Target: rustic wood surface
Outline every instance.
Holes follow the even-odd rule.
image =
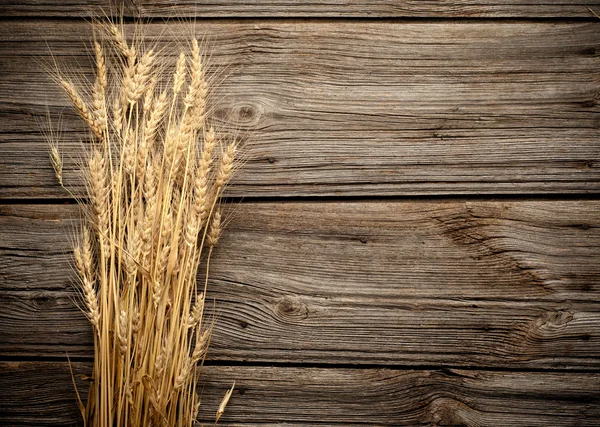
[[[209,35],[214,68],[229,76],[217,93],[216,125],[233,121],[247,142],[245,164],[228,191],[240,201],[230,205],[229,224],[215,258],[209,297],[217,307],[216,326],[203,381],[201,418],[210,424],[222,395],[236,380],[236,390],[221,424],[230,427],[404,425],[543,426],[595,426],[600,424],[600,77],[600,23],[590,10],[600,11],[599,0],[508,1],[357,1],[125,0],[124,16],[156,17],[146,27],[149,36],[162,33],[172,40],[190,37],[190,27],[174,20],[164,25],[162,17],[199,17],[199,34]],[[81,18],[116,12],[108,0],[0,0],[0,426],[81,426],[66,354],[71,358],[78,387],[85,397],[92,347],[90,327],[78,308],[70,246],[81,220],[77,208],[53,177],[41,128],[48,110],[54,121],[61,114],[67,180],[77,195],[82,193],[74,170],[88,136],[47,73],[53,62],[90,74],[88,24]]]
[[[212,265],[209,299],[215,298],[218,309],[215,333],[211,346],[210,360],[246,360],[257,361],[493,367],[600,369],[599,339],[600,321],[600,214],[600,201],[469,201],[449,202],[247,203],[230,207],[228,228]],[[88,323],[76,306],[77,296],[73,291],[69,239],[79,223],[76,205],[1,205],[0,210],[0,265],[3,336],[0,353],[13,356],[91,356],[92,337]]]
[[[595,426],[600,422],[600,374],[578,373],[477,371],[456,369],[420,370],[324,368],[293,368],[245,366],[206,366],[203,372],[204,386],[201,419],[212,420],[221,396],[235,380],[236,388],[220,425],[226,426],[241,425],[263,426],[288,425],[287,420],[314,425],[410,425],[553,426],[562,425]],[[0,386],[4,392],[0,396],[0,420],[12,426],[80,426],[70,371],[67,362],[0,362]],[[78,377],[89,374],[90,363],[73,363],[73,372],[85,397],[85,383]]]
[[[250,142],[245,152],[247,161],[229,190],[231,196],[382,195],[448,194],[593,193],[600,191],[600,166],[598,78],[600,43],[600,22],[457,22],[235,21],[204,22],[201,29],[211,36],[215,49],[212,59],[217,69],[229,65],[230,75],[221,87],[216,118],[233,120]],[[82,190],[73,172],[86,137],[82,125],[40,63],[50,63],[49,45],[59,65],[91,72],[84,39],[90,25],[79,21],[22,21],[7,21],[0,31],[0,198],[52,198],[69,196],[56,184],[47,155],[47,142],[39,130],[50,104],[51,115],[63,114],[63,143],[66,179],[76,193]],[[174,24],[148,24],[148,36],[166,33],[174,37],[190,34],[189,26]]]
[[[326,2],[315,0],[306,1],[290,0],[284,2],[272,0],[210,0],[126,0],[117,3],[109,0],[73,0],[57,3],[51,0],[0,0],[0,13],[5,16],[77,16],[88,17],[92,15],[115,14],[121,9],[126,16],[143,17],[249,17],[334,17],[390,18],[397,17],[438,18],[478,18],[487,17],[500,18],[504,17],[527,18],[589,18],[593,16],[589,9],[600,11],[600,2],[596,0],[570,0],[538,1],[514,0],[503,1],[481,0],[458,1],[413,0],[405,1],[383,0],[330,0]],[[124,7],[114,7],[122,3]]]

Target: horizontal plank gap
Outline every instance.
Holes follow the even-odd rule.
[[[581,369],[577,368],[559,367],[537,368],[480,366],[436,365],[427,364],[423,365],[409,365],[389,363],[383,365],[374,363],[360,364],[332,362],[334,363],[317,362],[244,361],[223,359],[207,359],[203,362],[205,367],[251,367],[284,368],[329,369],[359,370],[382,369],[382,368],[401,371],[447,371],[458,369],[465,371],[484,372],[506,372],[541,373],[548,372],[582,374],[589,374],[600,373],[600,368]],[[56,355],[40,356],[35,355],[14,357],[0,354],[0,362],[68,362],[91,362],[92,357],[77,355],[61,357]]]
[[[327,195],[321,196],[317,195],[305,196],[240,196],[226,197],[226,201],[232,204],[255,203],[291,203],[304,202],[308,203],[349,202],[405,201],[410,202],[415,201],[430,202],[442,201],[455,202],[484,201],[489,202],[506,201],[600,201],[600,193],[560,193],[554,194],[536,193],[508,194],[500,193],[498,194],[447,194],[433,195],[429,194],[385,195],[368,196],[364,195],[339,195],[333,196]],[[57,199],[33,199],[5,198],[0,200],[0,205],[75,205],[79,203],[74,198]]]
[[[282,16],[262,16],[258,15],[250,16],[239,15],[221,16],[170,17],[164,16],[156,16],[139,18],[132,16],[109,16],[113,20],[117,19],[125,24],[133,24],[141,21],[145,24],[176,22],[212,22],[216,23],[221,22],[243,21],[248,22],[256,21],[273,22],[311,22],[334,23],[342,21],[364,23],[374,22],[389,23],[430,23],[445,22],[468,23],[506,23],[510,22],[521,23],[575,23],[596,22],[600,20],[590,12],[590,17],[576,16],[567,17],[553,16],[531,16],[527,17],[519,16],[512,17],[498,16],[467,17],[463,16],[440,16],[436,17],[414,16],[408,17],[404,16],[398,17],[364,16],[315,16],[292,15]],[[17,15],[15,16],[0,16],[0,22],[39,21],[85,22],[99,17],[71,16]]]

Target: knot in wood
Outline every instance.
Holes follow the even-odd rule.
[[[293,318],[306,319],[308,316],[308,309],[306,305],[302,303],[299,299],[292,297],[287,296],[278,301],[275,306],[275,310],[280,316],[289,318]]]
[[[54,296],[47,293],[36,293],[32,299],[32,306],[38,309],[48,309],[56,305],[56,299]]]
[[[544,337],[549,338],[553,336],[553,334],[562,333],[569,323],[573,321],[574,317],[573,313],[567,310],[558,310],[545,313],[538,318],[535,324],[536,329],[534,335],[538,337]]]
[[[258,105],[245,103],[236,103],[228,105],[216,109],[214,113],[215,118],[226,122],[235,123],[236,127],[240,129],[252,129],[256,128],[262,114],[262,110]]]
[[[468,425],[468,420],[470,419],[469,412],[472,412],[471,408],[461,401],[448,397],[436,397],[430,404],[431,417],[433,425]]]
[[[243,105],[238,108],[238,116],[241,121],[245,122],[252,121],[258,113],[256,109],[253,106],[249,105]]]

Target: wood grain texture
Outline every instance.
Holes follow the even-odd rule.
[[[526,368],[599,368],[600,292],[600,201],[472,201],[466,202],[245,203],[232,207],[229,225],[212,264],[209,300],[215,298],[218,312],[210,360],[300,362]],[[91,356],[90,326],[75,306],[77,298],[71,287],[70,238],[78,223],[76,205],[1,205],[0,210],[0,293],[2,338],[0,352],[3,356]]]
[[[299,425],[397,425],[558,426],[592,426],[600,423],[600,373],[510,372],[476,371],[457,369],[435,370],[351,369],[298,368],[236,366],[206,366],[203,371],[203,387],[200,420],[213,420],[221,396],[235,380],[236,388],[219,426],[250,425],[256,426]],[[69,368],[66,362],[0,362],[0,422],[4,426],[80,426]],[[90,364],[73,363],[73,371],[77,376],[89,374]],[[79,388],[84,391],[84,383],[79,379]]]
[[[241,0],[126,0],[122,2],[124,15],[136,17],[262,17],[381,17],[386,18],[411,17],[442,18],[516,17],[539,18],[543,17],[560,18],[584,18],[593,16],[589,9],[600,10],[600,3],[596,0],[585,0],[533,1],[519,0],[498,1],[488,0],[450,1],[416,0],[403,1],[383,0],[330,0],[326,2],[314,0],[306,1],[293,0],[289,1],[261,0],[257,1]],[[51,0],[0,0],[0,10],[3,16],[41,16],[45,17],[60,16],[102,16],[104,12],[115,13],[120,9],[114,6],[115,2],[107,0],[73,0],[57,4]]]
[[[202,23],[201,31],[211,36],[213,65],[219,69],[229,64],[231,73],[218,94],[223,97],[216,112],[217,125],[228,119],[252,142],[246,151],[247,162],[230,187],[231,196],[382,195],[446,194],[587,193],[600,191],[599,81],[600,22],[441,22],[338,21],[208,21]],[[51,114],[63,113],[66,180],[76,192],[81,190],[73,170],[86,138],[83,127],[37,61],[49,60],[48,45],[62,67],[91,72],[84,43],[90,27],[78,21],[7,21],[0,30],[0,197],[29,198],[68,197],[56,184],[47,155],[46,142],[37,130],[49,104]],[[189,35],[189,27],[171,22],[167,31],[162,23],[147,25],[148,36],[159,34]]]

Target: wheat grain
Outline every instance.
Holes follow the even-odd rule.
[[[147,117],[152,106],[156,87],[157,83],[157,79],[156,75],[150,75],[146,89],[144,94],[143,109],[143,117]]]
[[[92,199],[97,222],[96,225],[100,234],[99,239],[102,244],[106,247],[108,246],[110,229],[109,219],[109,206],[108,208],[110,190],[109,185],[105,160],[102,154],[98,150],[94,150],[89,160],[90,186],[90,195]]]
[[[233,393],[235,386],[235,381],[232,386],[224,396],[220,404],[216,414],[216,420],[215,422],[216,424],[224,413],[226,407]]]
[[[217,245],[221,232],[221,216],[220,209],[217,208],[214,213],[212,223],[211,221],[209,232],[207,238],[207,243],[211,248]]]
[[[136,103],[146,91],[152,68],[152,64],[154,60],[154,50],[150,50],[144,54],[136,65],[128,68],[123,81],[124,93],[126,101],[130,104]]]
[[[61,157],[59,152],[57,146],[52,144],[50,147],[50,157],[54,172],[57,179],[61,186],[63,185],[63,166]]]
[[[128,326],[127,312],[122,308],[119,315],[119,327],[118,332],[119,350],[120,356],[124,357],[127,350],[128,341],[127,334],[127,324]]]
[[[198,43],[195,38],[192,43],[192,50],[190,71],[191,77],[190,85],[184,102],[190,110],[190,120],[195,130],[203,129],[204,125],[206,103],[206,99],[208,94],[208,84],[205,78],[204,68]]]
[[[107,125],[107,113],[105,101],[107,82],[107,74],[105,58],[102,46],[95,40],[94,45],[96,63],[97,77],[93,89],[93,102],[94,114],[100,128],[104,130]]]
[[[173,79],[173,87],[174,97],[181,92],[182,89],[185,82],[185,77],[186,69],[185,65],[186,61],[185,53],[181,52],[178,60],[176,66],[176,68]]]
[[[201,293],[196,296],[195,302],[190,314],[188,318],[188,328],[193,328],[201,322],[204,306],[204,295],[205,294]]]
[[[225,185],[229,180],[233,171],[233,164],[235,156],[236,144],[233,142],[228,145],[226,150],[222,156],[219,172],[215,184],[217,194],[222,190]]]
[[[138,307],[134,307],[132,311],[132,334],[135,338],[140,331],[141,323],[141,319],[140,312]]]
[[[112,41],[117,47],[120,51],[129,61],[133,62],[135,59],[136,53],[134,49],[129,47],[122,29],[119,29],[114,23],[110,22],[106,24],[107,30],[112,37]]]
[[[195,344],[190,360],[190,367],[194,367],[198,362],[205,352],[207,347],[208,339],[211,333],[210,329],[206,329],[198,338],[197,336]]]
[[[123,110],[120,98],[115,98],[113,104],[113,109],[112,107],[113,115],[113,127],[115,132],[118,137],[121,137],[123,129]]]
[[[94,282],[87,277],[82,279],[83,283],[83,289],[85,300],[88,310],[88,317],[92,325],[97,329],[100,321],[100,314],[99,305],[96,293],[94,290]]]
[[[101,139],[103,138],[103,130],[100,123],[93,117],[83,99],[79,94],[71,83],[66,80],[60,80],[61,85],[82,118],[86,123],[95,136]]]
[[[156,100],[153,106],[149,111],[147,120],[144,128],[144,132],[143,136],[141,140],[149,146],[152,146],[159,126],[168,107],[167,98],[167,92],[163,91]]]
[[[136,142],[132,136],[128,135],[124,138],[123,145],[123,165],[126,172],[130,175],[134,175],[137,162],[136,155],[137,147],[134,142]]]
[[[99,305],[94,287],[92,251],[91,247],[92,245],[88,229],[84,227],[81,245],[74,248],[74,255],[76,266],[82,281],[83,289],[83,293],[87,309],[87,315],[93,326],[97,328],[100,316],[99,309]]]

